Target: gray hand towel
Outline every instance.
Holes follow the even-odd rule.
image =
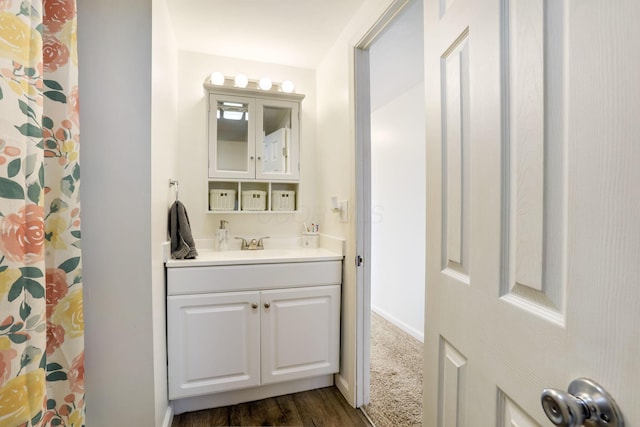
[[[171,256],[175,259],[191,259],[196,258],[198,254],[195,245],[191,232],[189,220],[185,206],[179,201],[175,201],[170,208],[169,215],[169,235],[171,242]]]

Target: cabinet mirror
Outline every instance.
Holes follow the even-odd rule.
[[[280,174],[290,175],[292,171],[291,155],[293,150],[292,129],[292,106],[276,106],[263,104],[260,109],[262,110],[262,122],[260,127],[261,131],[259,136],[261,143],[261,153],[258,153],[261,174],[266,177],[271,174]]]
[[[270,180],[297,180],[299,176],[299,117],[300,103],[299,99],[274,99],[264,96],[260,97],[238,96],[231,94],[210,92],[209,97],[209,178],[255,179]]]
[[[250,155],[249,150],[249,121],[250,107],[249,103],[225,100],[217,100],[216,120],[217,124],[216,138],[217,142],[216,151],[216,170],[220,171],[239,172],[248,172]]]

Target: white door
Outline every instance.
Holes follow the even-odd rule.
[[[635,0],[425,0],[425,63],[427,103],[427,275],[425,338],[424,426],[551,426],[540,405],[540,394],[545,387],[565,390],[573,378],[588,377],[602,385],[616,399],[628,426],[640,426],[640,174],[640,3]]]
[[[339,362],[340,285],[331,285],[306,288],[271,290],[261,292],[262,315],[261,324],[262,362],[262,384],[268,384],[338,372]]]
[[[287,158],[286,151],[288,146],[287,141],[290,137],[287,137],[290,131],[288,128],[281,128],[269,134],[264,135],[262,147],[262,171],[272,173],[282,173],[286,171]]]

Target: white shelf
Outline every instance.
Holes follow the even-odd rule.
[[[211,202],[210,197],[207,204],[208,208],[207,213],[218,214],[253,214],[276,213],[292,213],[299,212],[299,191],[300,187],[298,182],[268,181],[244,180],[225,180],[209,179],[208,182],[207,194],[211,190],[231,190],[235,192],[234,210],[210,210]],[[242,191],[264,191],[266,199],[264,205],[265,208],[261,210],[249,210],[243,209]],[[273,205],[274,191],[286,191],[294,193],[294,210],[272,210]]]

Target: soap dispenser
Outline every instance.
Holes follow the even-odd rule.
[[[221,220],[220,223],[220,227],[217,231],[217,239],[218,249],[221,250],[227,250],[228,244],[228,230],[227,226],[229,222],[225,220]]]

